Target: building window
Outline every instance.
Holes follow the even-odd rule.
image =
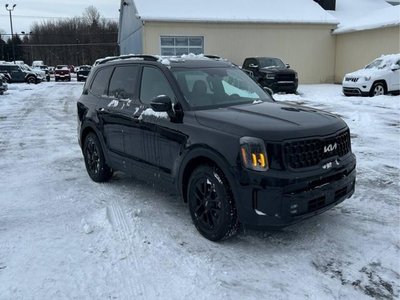
[[[161,55],[170,56],[177,56],[191,53],[196,54],[200,54],[204,53],[204,38],[201,36],[161,36]]]

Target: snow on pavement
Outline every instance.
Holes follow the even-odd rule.
[[[95,184],[88,177],[77,141],[76,124],[76,102],[82,90],[82,83],[51,83],[37,85],[13,84],[5,95],[0,97],[0,282],[0,299],[267,299],[369,299],[373,298],[392,299],[400,296],[399,233],[400,97],[384,96],[373,98],[344,97],[337,85],[314,85],[300,86],[300,95],[276,95],[277,99],[328,110],[342,116],[351,128],[353,145],[358,161],[358,177],[355,195],[338,206],[317,217],[279,231],[244,231],[235,238],[221,243],[213,243],[201,237],[192,224],[187,207],[176,195],[118,173],[107,184]]]

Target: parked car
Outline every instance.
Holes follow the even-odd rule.
[[[114,171],[119,170],[144,179],[157,178],[158,184],[177,190],[188,205],[194,225],[203,236],[215,242],[235,234],[240,223],[247,225],[283,227],[323,212],[350,197],[354,192],[356,173],[356,160],[351,148],[349,128],[344,121],[335,115],[313,109],[275,101],[256,83],[238,68],[228,62],[200,57],[162,59],[158,57],[133,55],[101,61],[91,72],[77,104],[79,140],[88,174],[94,182],[109,181]]]
[[[342,83],[343,93],[347,96],[377,96],[389,93],[400,93],[400,54],[393,54],[391,55],[383,55],[370,63],[365,68],[345,75]]]
[[[39,67],[39,66],[43,66],[44,64],[45,63],[41,60],[35,60],[37,61],[33,61],[32,64],[32,68]]]
[[[90,72],[91,68],[92,67],[88,65],[85,65],[77,67],[77,81],[86,81],[87,78]]]
[[[251,57],[245,59],[242,68],[247,73],[257,82],[263,87],[271,88],[275,92],[281,92],[296,93],[298,86],[298,75],[296,71],[290,69],[290,65],[286,64],[286,66],[279,58],[267,57]]]
[[[10,77],[9,82],[12,83],[19,82],[34,83],[36,84],[42,82],[43,78],[39,75],[31,70],[30,70],[19,64],[12,64],[7,63],[3,64],[0,64],[0,73],[4,74],[8,73]]]
[[[0,74],[0,95],[3,95],[6,90],[7,92],[8,88],[7,81],[5,75],[1,73]]]
[[[35,71],[38,71],[42,72],[42,73],[48,83],[50,80],[50,74],[48,66],[44,65],[37,65],[39,66],[33,67],[31,68]]]
[[[57,65],[55,69],[55,80],[56,82],[60,80],[64,80],[71,81],[71,76],[70,69],[68,65]]]

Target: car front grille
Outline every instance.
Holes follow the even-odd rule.
[[[348,130],[332,137],[289,142],[284,145],[284,155],[287,166],[293,169],[298,169],[312,167],[319,165],[324,160],[335,156],[342,157],[349,153],[351,150],[350,134]]]
[[[355,77],[345,77],[345,81],[358,82],[359,78]]]
[[[291,82],[295,81],[295,75],[293,74],[278,74],[276,75],[276,79],[279,83],[279,81],[285,81],[283,82],[287,81]]]

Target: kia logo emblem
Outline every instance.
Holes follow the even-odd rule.
[[[333,143],[335,144],[329,144],[329,145],[324,147],[324,153],[331,152],[337,149],[337,143]]]

